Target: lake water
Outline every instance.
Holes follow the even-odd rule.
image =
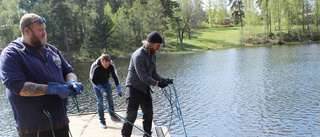
[[[261,136],[320,136],[320,108],[319,104],[320,98],[319,92],[320,84],[320,44],[309,44],[307,45],[283,46],[260,47],[237,49],[232,49],[158,56],[157,61],[157,69],[160,75],[174,79],[175,87],[178,93],[182,113],[184,120],[187,135],[191,137],[211,137],[215,136],[219,137],[236,136],[242,137]],[[169,126],[171,113],[170,105],[160,89],[154,86],[153,100],[154,106],[154,121],[156,126]],[[0,84],[0,100],[2,104],[0,108],[0,122],[1,126],[0,131],[0,136],[17,136],[17,134],[12,116],[11,108],[5,95],[4,85]],[[80,82],[84,84],[84,91],[94,96],[92,86],[88,79],[91,62],[83,63],[72,64]],[[78,96],[80,113],[92,112],[96,112],[96,102],[84,94]],[[121,83],[122,88],[125,89],[125,82],[129,61],[127,58],[120,60],[113,60],[116,64]],[[184,132],[182,122],[178,119],[174,117],[170,132],[172,137],[180,137],[184,136]],[[115,109],[126,109],[125,97],[118,97],[113,80],[111,80],[114,89],[115,105]],[[70,99],[69,113],[78,113],[76,108]]]

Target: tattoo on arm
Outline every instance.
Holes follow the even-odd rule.
[[[20,92],[20,95],[23,96],[40,96],[45,95],[46,89],[47,89],[47,85],[42,84],[38,84],[30,82],[26,82],[24,85],[24,86]]]

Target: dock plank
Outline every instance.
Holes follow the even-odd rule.
[[[123,120],[118,122],[115,122],[111,120],[109,115],[108,112],[105,112],[106,123],[107,125],[107,129],[103,129],[99,121],[99,117],[97,113],[79,114],[73,114],[68,116],[70,121],[69,126],[70,126],[70,130],[73,137],[121,137],[121,131],[123,124]],[[131,137],[139,137],[143,136],[144,133],[138,129],[134,127],[133,128],[133,129]],[[142,120],[141,115],[138,115],[138,116],[134,124],[141,129],[143,129],[142,126]],[[153,124],[152,132],[153,132],[152,136],[154,137],[158,137],[156,129]],[[125,118],[125,110],[120,110],[122,111],[117,111],[116,113]],[[165,137],[169,137],[170,135],[169,134]],[[161,126],[160,129],[161,131]]]

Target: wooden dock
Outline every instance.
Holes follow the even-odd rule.
[[[71,133],[73,137],[122,137],[121,132],[124,120],[117,122],[112,121],[109,116],[108,112],[105,112],[106,123],[107,125],[107,129],[103,129],[99,121],[99,117],[97,113],[78,114],[74,114],[68,115],[70,122],[69,124]],[[166,127],[155,127],[153,123],[152,133],[153,131],[152,136],[155,137],[170,137],[170,135]],[[142,118],[141,111],[139,111],[138,114],[137,118],[134,124],[141,129],[143,129],[142,126]],[[135,127],[133,127],[133,129],[131,137],[142,137],[144,133]],[[116,113],[125,118],[126,111],[124,110],[120,110],[122,111],[116,111]]]

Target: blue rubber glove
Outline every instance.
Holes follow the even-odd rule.
[[[64,99],[68,97],[71,93],[71,91],[66,87],[62,85],[54,83],[50,83],[47,88],[46,91],[46,95],[56,95],[60,96],[61,99]]]
[[[103,94],[106,96],[107,96],[107,92],[105,88],[103,88],[103,86],[99,84],[98,83],[97,87],[102,93]]]
[[[76,82],[73,80],[70,80],[64,84],[67,85],[67,86],[75,91],[75,93],[74,91],[75,95],[81,94],[81,89],[82,91],[84,87],[83,87],[82,83],[78,82]]]
[[[116,86],[118,91],[118,95],[121,97],[123,94],[121,90],[121,86],[119,85]]]

